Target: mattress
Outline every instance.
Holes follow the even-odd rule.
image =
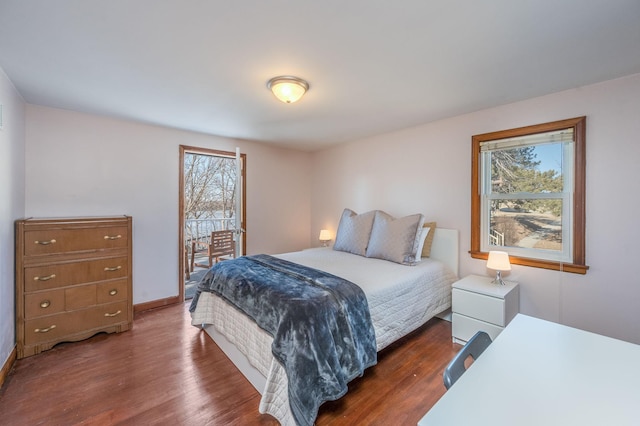
[[[424,259],[415,266],[406,266],[383,260],[369,258],[324,248],[318,248],[283,254],[276,256],[284,259],[328,272],[346,279],[360,286],[366,295],[376,335],[376,344],[379,351],[419,327],[435,315],[449,308],[451,304],[451,285],[457,276],[440,262],[432,259]],[[259,408],[260,412],[272,415],[283,425],[295,425],[288,403],[288,388],[285,370],[274,358],[271,353],[272,337],[239,311],[220,298],[210,293],[202,293],[192,316],[192,325],[210,324],[245,356],[251,365],[266,379]]]

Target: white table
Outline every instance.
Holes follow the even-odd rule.
[[[640,425],[640,345],[633,344],[519,314],[514,319],[478,359],[419,422],[418,426],[469,425],[537,425]]]

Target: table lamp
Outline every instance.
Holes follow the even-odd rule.
[[[502,279],[501,274],[502,271],[510,271],[511,267],[508,253],[503,251],[490,251],[488,257],[487,264],[487,268],[492,269],[496,271],[496,278],[491,282],[500,285],[505,285],[505,283]]]
[[[319,238],[322,247],[328,247],[329,241],[331,241],[331,235],[329,231],[323,228],[320,232]]]

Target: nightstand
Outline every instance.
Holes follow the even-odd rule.
[[[478,331],[486,331],[493,340],[515,316],[519,310],[519,290],[518,283],[505,281],[505,285],[491,283],[494,278],[474,275],[470,275],[452,284],[452,334],[454,343],[464,344]]]

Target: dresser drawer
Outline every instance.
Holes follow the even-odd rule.
[[[128,281],[125,279],[121,280],[113,281],[101,283],[97,285],[97,304],[109,303],[117,301],[125,300],[129,299],[130,295],[128,293]]]
[[[105,304],[129,299],[128,289],[128,281],[126,279],[105,282],[98,284],[90,284],[49,291],[29,293],[25,295],[25,317],[28,319],[55,314],[61,312],[69,311],[91,307],[97,304]]]
[[[91,330],[128,321],[128,301],[122,301],[113,303],[95,306],[89,309],[77,310],[29,320],[25,321],[25,345],[33,345],[49,341],[57,340],[64,341],[60,338],[67,337],[72,338],[74,333],[90,332]]]
[[[26,292],[57,288],[59,287],[126,277],[129,275],[128,266],[128,257],[117,257],[112,258],[55,264],[48,266],[30,267],[24,268],[24,287]]]
[[[105,249],[124,248],[128,247],[128,230],[126,226],[116,226],[112,227],[93,227],[70,229],[63,229],[30,230],[25,231],[24,256],[30,256],[67,253],[86,251],[95,251]]]
[[[466,342],[479,331],[486,331],[493,341],[504,329],[501,327],[459,314],[453,312],[452,317],[452,332],[453,338]]]
[[[95,284],[90,284],[43,292],[29,293],[25,295],[26,301],[26,306],[25,317],[28,319],[62,312],[69,311],[91,307],[97,304],[97,288]],[[112,302],[118,299],[113,299]]]
[[[452,312],[457,313],[463,312],[465,316],[473,317],[502,327],[505,326],[505,304],[504,299],[489,296],[464,290],[454,288],[452,291]]]
[[[65,310],[65,290],[50,290],[50,291],[26,294],[25,297],[25,318],[29,319],[37,317],[55,314]]]
[[[70,287],[65,289],[65,310],[68,311],[76,310],[94,306],[97,302],[96,285],[90,284],[80,286]]]

